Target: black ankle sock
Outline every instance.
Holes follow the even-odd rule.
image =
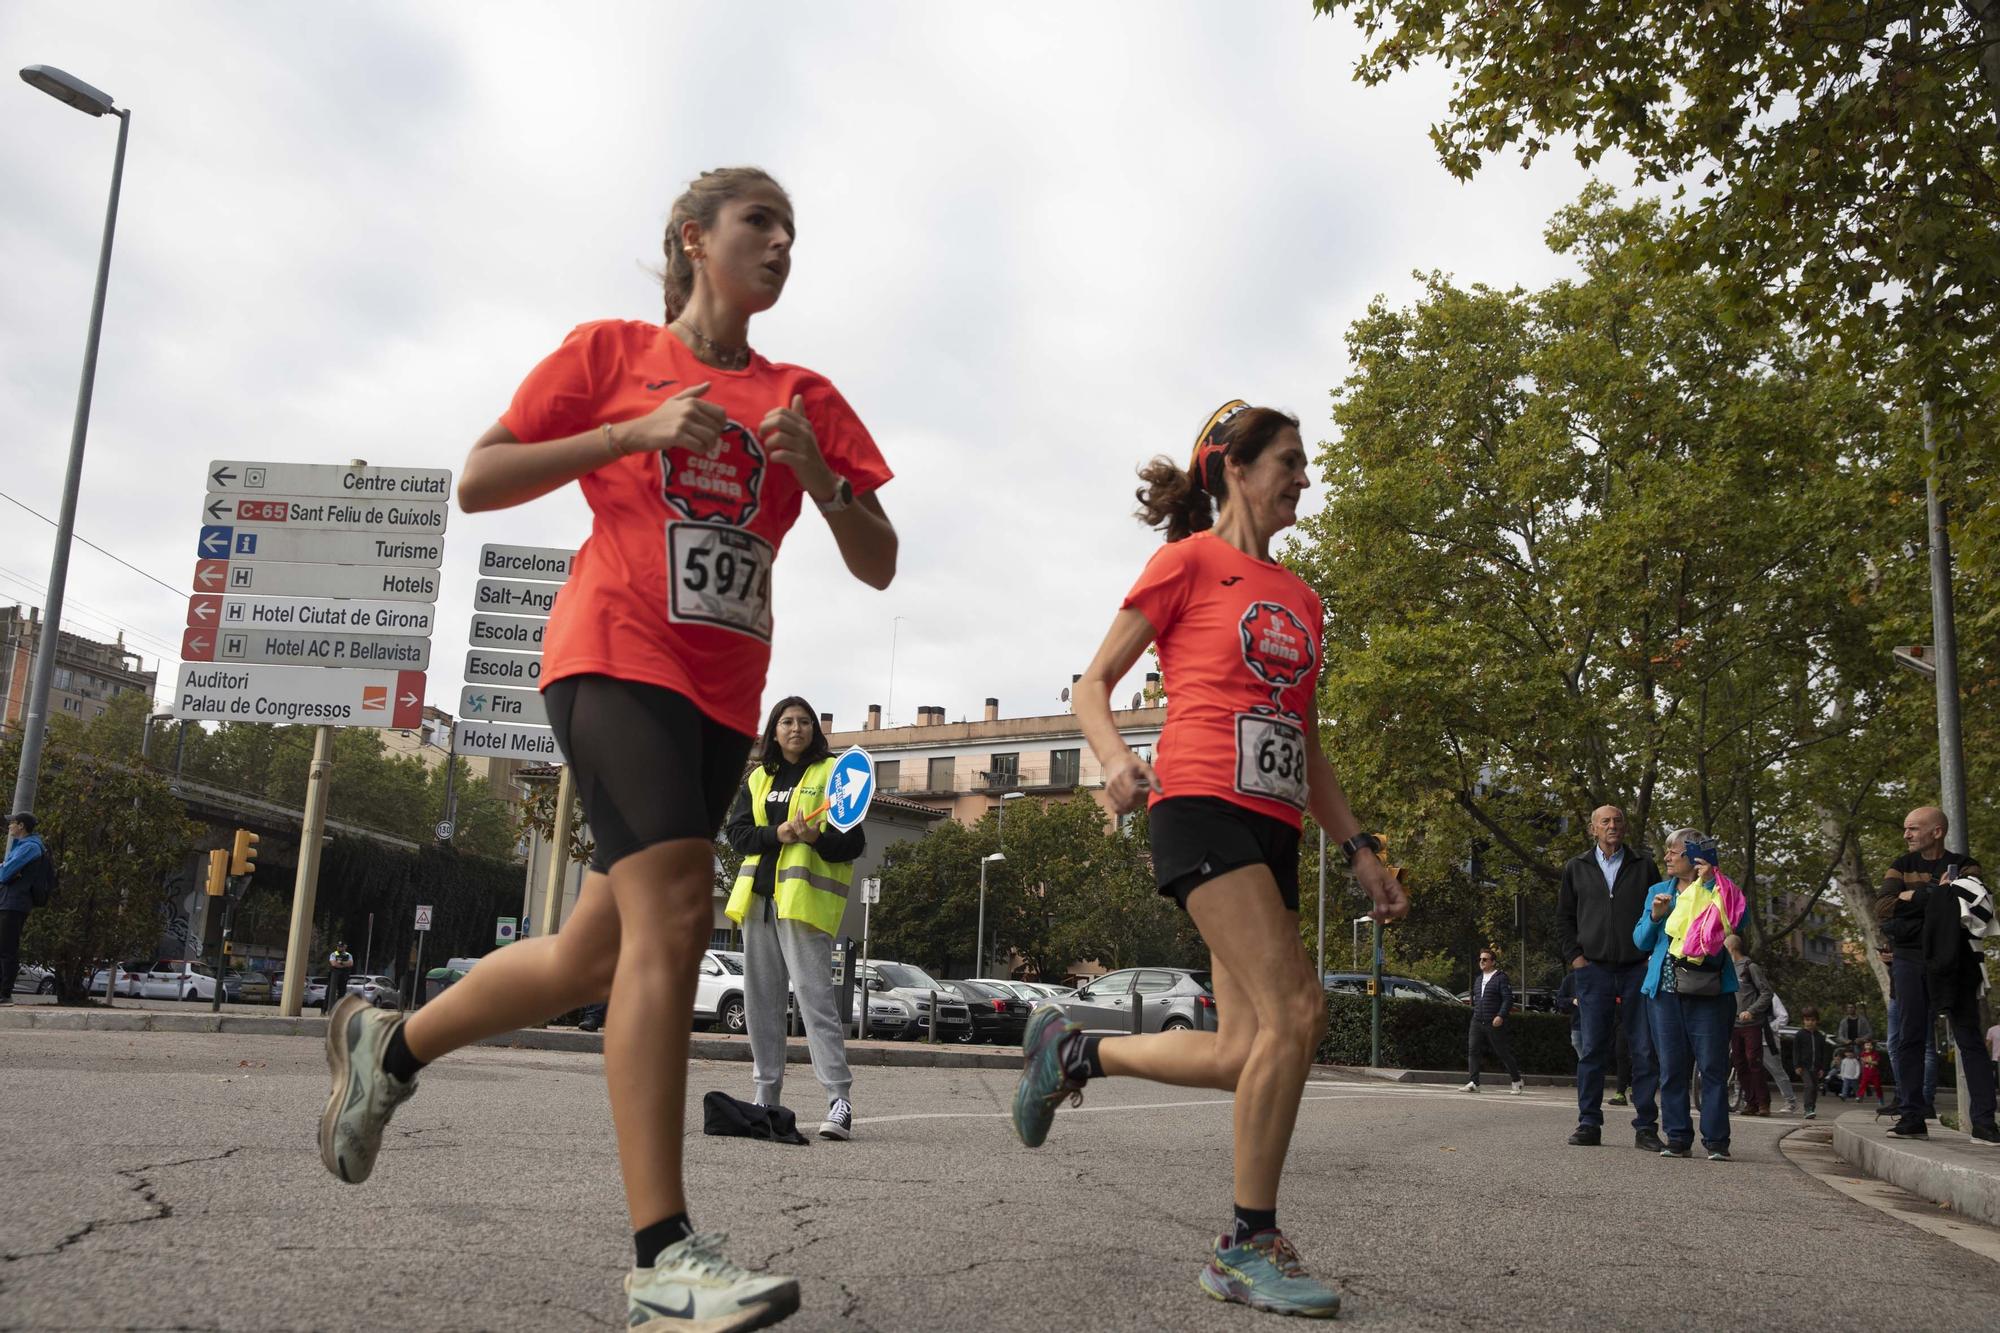
[[[385,1071],[401,1081],[410,1082],[427,1063],[417,1059],[409,1050],[405,1037],[403,1024],[398,1023],[392,1032],[384,1051],[383,1064]]]
[[[652,1268],[658,1256],[663,1250],[692,1234],[688,1215],[684,1210],[634,1232],[634,1241],[637,1267]]]
[[[1276,1209],[1249,1209],[1239,1204],[1235,1206],[1232,1244],[1239,1244],[1258,1232],[1277,1230]]]
[[[1081,1082],[1092,1078],[1105,1076],[1099,1053],[1099,1045],[1103,1039],[1100,1035],[1077,1032],[1064,1037],[1058,1047],[1059,1061],[1066,1075],[1073,1080]]]

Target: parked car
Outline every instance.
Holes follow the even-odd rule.
[[[16,993],[51,994],[56,990],[53,972],[37,965],[24,963],[19,966],[12,990]]]
[[[884,991],[865,991],[867,1010],[867,1035],[869,1039],[898,1040],[906,1039],[922,1034],[914,1005],[901,997]],[[850,1029],[858,1035],[860,1028],[857,1021]]]
[[[1462,1004],[1467,1002],[1440,986],[1417,979],[1385,973],[1382,977],[1384,997],[1392,999],[1423,999],[1454,1004]],[[1323,978],[1323,986],[1327,991],[1367,996],[1370,974],[1362,972],[1328,972]]]
[[[701,960],[694,1003],[693,1017],[697,1027],[711,1026],[718,1031],[740,1036],[746,1031],[744,1003],[744,971],[743,956],[740,952],[707,950]]]
[[[216,978],[212,968],[200,961],[183,959],[161,959],[148,964],[138,978],[138,993],[141,998],[191,1000],[213,1000],[215,996]],[[224,993],[227,997],[228,989],[225,985]]]
[[[277,996],[268,974],[246,969],[238,969],[225,974],[225,998],[235,1002],[260,1003],[271,1003]]]
[[[325,1006],[328,978],[324,976],[309,976],[303,985],[301,1005],[305,1009],[319,1009]]]
[[[1136,968],[1119,970],[1091,980],[1068,998],[1052,999],[1068,1019],[1088,1029],[1131,1032],[1134,1003],[1140,1007],[1143,1032],[1177,1029],[1216,1030],[1216,1005],[1209,972],[1175,968]]]
[[[910,964],[869,959],[857,961],[855,973],[870,994],[883,993],[894,995],[910,1005],[917,1018],[910,1037],[928,1036],[932,1022],[931,1006],[933,992],[944,992],[944,987],[922,969]],[[938,997],[936,1020],[937,1034],[940,1040],[956,1040],[971,1029],[970,1013],[965,1002],[945,992]]]
[[[1003,992],[1027,1001],[1031,1008],[1053,998],[1072,996],[1074,989],[1052,986],[1042,983],[1000,978],[972,978],[980,984],[997,988]]]
[[[968,1032],[960,1037],[960,1041],[1021,1045],[1029,1015],[1034,1006],[1011,991],[992,983],[968,980],[944,981],[942,987],[966,1001],[971,1022]]]
[[[149,965],[143,962],[126,962],[118,965],[118,975],[115,992],[117,996],[137,997],[139,993],[139,982]],[[93,976],[88,989],[91,994],[105,995],[107,973],[106,969],[98,969]]]
[[[1032,992],[1032,998],[1038,1003],[1044,1001],[1055,1001],[1074,997],[1077,988],[1063,986],[1042,982],[1016,982],[1017,988]]]
[[[403,1005],[403,998],[400,987],[391,976],[377,974],[363,974],[350,977],[347,985],[347,993],[362,996],[373,1008],[400,1009]]]

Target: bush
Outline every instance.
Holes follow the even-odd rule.
[[[1456,1070],[1465,1066],[1471,1008],[1439,1001],[1385,998],[1382,1002],[1381,1066],[1390,1068]],[[1515,1012],[1509,1019],[1508,1036],[1523,1073],[1574,1076],[1576,1063],[1567,1020],[1556,1015]],[[1328,1030],[1316,1057],[1323,1063],[1364,1066],[1371,1062],[1371,999],[1341,992],[1327,995]],[[1485,1063],[1495,1065],[1489,1053]]]

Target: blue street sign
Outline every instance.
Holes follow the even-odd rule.
[[[874,760],[860,747],[852,747],[842,754],[836,762],[829,781],[828,810],[829,824],[843,832],[850,830],[862,822],[872,801],[875,788]]]
[[[232,528],[228,526],[203,525],[200,529],[197,555],[201,558],[226,558],[230,550],[232,535]]]

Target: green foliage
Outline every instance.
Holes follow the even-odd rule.
[[[1465,1066],[1471,1009],[1467,1006],[1415,999],[1383,999],[1380,1067],[1419,1070],[1459,1069]],[[1509,1019],[1508,1034],[1515,1056],[1524,1073],[1573,1076],[1576,1062],[1567,1019],[1549,1014],[1517,1013]],[[1371,1062],[1371,998],[1342,993],[1327,994],[1328,1028],[1316,1058],[1322,1063],[1367,1067]],[[1497,1067],[1489,1056],[1488,1069]]]
[[[378,970],[400,976],[407,972],[416,942],[414,908],[420,904],[433,906],[433,925],[423,945],[427,967],[450,956],[479,956],[493,949],[497,918],[520,915],[524,874],[520,864],[477,857],[427,844],[412,852],[357,838],[335,837],[323,850],[314,917],[315,937],[312,954],[315,964],[340,940],[359,956],[371,913],[374,917],[374,960]]]
[[[150,954],[161,925],[162,883],[190,856],[196,831],[163,779],[92,752],[87,728],[60,717],[51,726],[43,759],[35,810],[46,846],[60,876],[52,902],[29,913],[22,941],[22,957],[53,969],[61,1003],[80,1003],[91,971],[108,959]],[[12,773],[19,764],[20,743],[17,735],[0,747],[0,769]]]

